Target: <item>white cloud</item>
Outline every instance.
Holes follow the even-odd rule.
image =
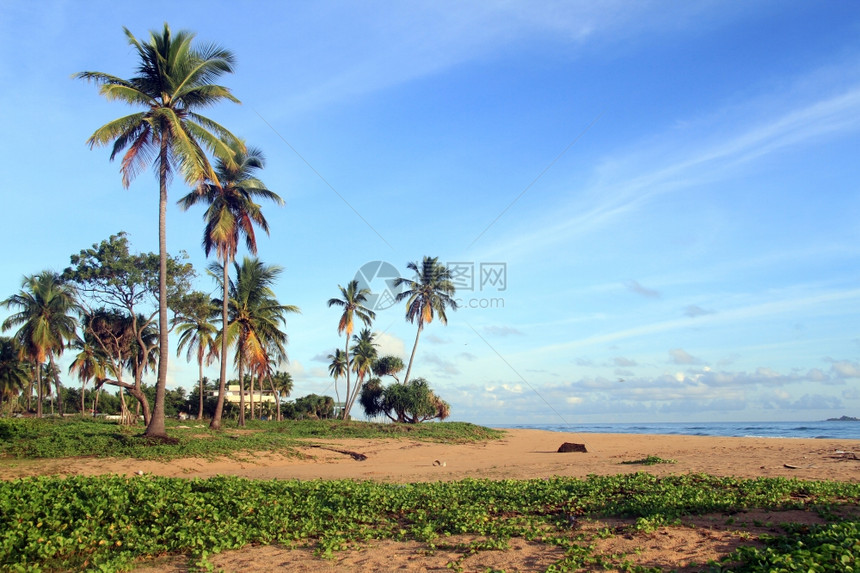
[[[408,359],[405,354],[404,343],[400,338],[387,332],[377,332],[375,335],[375,341],[378,345],[377,350],[379,356],[392,355],[399,357],[405,361]]]
[[[860,364],[845,360],[833,362],[832,367],[833,371],[839,376],[843,378],[860,378]]]

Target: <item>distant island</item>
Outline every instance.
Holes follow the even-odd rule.
[[[848,416],[842,416],[838,418],[830,418],[825,421],[841,421],[860,422],[860,418]]]

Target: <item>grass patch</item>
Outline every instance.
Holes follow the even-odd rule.
[[[682,475],[659,478],[644,472],[624,475],[530,480],[483,480],[406,484],[345,481],[252,480],[230,477],[191,480],[149,476],[126,478],[120,476],[27,478],[0,483],[0,569],[26,570],[119,570],[132,568],[138,559],[167,555],[184,555],[203,568],[209,555],[249,544],[310,544],[322,557],[372,539],[423,542],[432,548],[458,536],[471,536],[488,541],[473,543],[463,551],[502,549],[514,537],[565,549],[565,557],[551,569],[575,571],[583,567],[615,565],[620,557],[595,554],[593,538],[571,527],[572,520],[608,517],[632,518],[637,522],[626,534],[633,534],[645,524],[656,528],[684,516],[743,511],[756,508],[769,510],[850,507],[860,503],[860,484],[837,482],[807,482],[782,478],[738,479],[701,475]],[[822,570],[815,563],[845,564],[844,572],[857,565],[858,523],[855,511],[845,520],[832,513],[831,522],[821,526],[804,525],[764,540],[764,548],[745,547],[731,555],[726,562],[731,571],[764,572],[790,564],[792,571]],[[710,570],[721,571],[723,566],[714,562]]]
[[[292,453],[303,438],[406,438],[424,441],[459,443],[501,438],[504,432],[464,423],[390,424],[332,421],[296,421],[270,422],[250,421],[244,429],[229,428],[219,432],[211,432],[207,427],[197,428],[197,422],[178,423],[171,420],[166,424],[170,439],[167,443],[142,438],[142,426],[123,426],[111,421],[88,418],[58,418],[22,419],[0,419],[0,457],[11,458],[35,459],[91,456],[165,460],[187,457],[201,457],[208,458],[231,455],[241,451]]]
[[[648,455],[647,457],[641,459],[628,461],[622,461],[619,463],[626,465],[646,465],[669,464],[674,464],[678,462],[673,459],[667,459],[661,458],[657,456],[652,455]]]

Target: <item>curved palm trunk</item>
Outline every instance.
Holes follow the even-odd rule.
[[[165,426],[165,405],[166,381],[169,351],[168,344],[167,279],[166,217],[167,199],[167,171],[168,167],[167,144],[167,139],[162,137],[159,161],[159,177],[160,181],[159,200],[159,312],[159,353],[154,410],[144,435],[150,437],[167,437]]]
[[[419,320],[418,330],[416,336],[415,342],[413,348],[403,383],[404,385],[408,382],[414,358],[416,353],[418,341],[422,330],[423,330],[423,321]]]
[[[250,419],[253,420],[255,419],[254,388],[255,388],[254,380],[254,376],[251,372],[250,379],[250,391],[249,395],[250,401]],[[260,406],[262,407],[262,403]]]
[[[225,257],[223,268],[222,320],[222,342],[220,372],[219,389],[215,413],[210,424],[210,429],[215,430],[220,430],[224,404],[227,372],[227,351],[228,347],[227,338],[228,310],[228,262],[229,257]]]

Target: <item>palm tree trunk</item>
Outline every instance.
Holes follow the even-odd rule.
[[[243,376],[243,361],[241,353],[241,342],[239,343],[240,351],[238,369],[239,380],[240,398],[239,420],[238,422],[239,426],[244,427],[245,425],[245,392]]]
[[[199,406],[197,419],[198,421],[203,419],[203,414],[204,402],[203,395],[204,391],[203,374],[203,358],[204,358],[202,350],[203,346],[201,345],[198,357],[199,359]]]
[[[345,395],[346,401],[344,404],[344,409],[342,415],[342,419],[345,420],[347,419],[349,411],[347,404],[349,400],[350,392],[350,380],[349,357],[349,338],[350,334],[348,330],[346,333],[345,356],[344,358],[346,362],[346,391]]]
[[[227,338],[228,312],[228,266],[230,257],[225,256],[223,266],[223,275],[222,280],[223,284],[222,307],[222,342],[218,399],[216,405],[216,409],[210,424],[210,429],[215,430],[220,430],[224,403],[227,372],[227,351],[228,347]]]
[[[37,399],[37,417],[43,417],[43,412],[42,408],[43,404],[43,392],[41,374],[41,363],[37,361],[36,368]]]
[[[250,391],[249,395],[250,401],[250,419],[253,420],[255,419],[254,394],[254,377],[253,372],[250,375]]]
[[[280,403],[281,394],[279,390],[276,392],[273,380],[271,375],[267,375],[268,380],[270,384],[270,387],[274,397],[276,398],[276,419],[278,422],[282,421]]]
[[[419,318],[418,328],[415,341],[407,369],[404,379],[403,384],[405,385],[408,381],[410,374],[414,358],[416,353],[418,341],[422,330],[423,330],[423,323]]]
[[[155,392],[155,402],[152,415],[144,435],[148,437],[166,438],[165,419],[165,400],[169,350],[168,345],[167,273],[166,216],[168,192],[167,191],[167,171],[169,164],[167,138],[162,135],[159,163],[159,180],[160,184],[159,197],[159,291],[159,347],[158,370]]]
[[[49,356],[49,362],[51,366],[51,370],[53,374],[55,390],[56,392],[58,406],[58,410],[61,416],[64,414],[64,406],[61,391],[61,386],[59,378],[59,372],[54,361],[52,352],[50,352],[48,356]]]

